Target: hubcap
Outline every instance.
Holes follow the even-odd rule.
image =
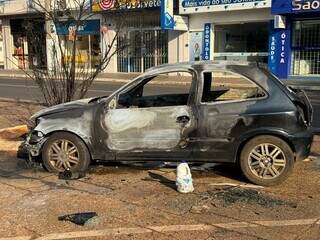
[[[278,177],[282,173],[284,169],[286,164],[286,160],[285,155],[281,149],[273,144],[265,143],[266,144],[261,144],[255,147],[250,153],[248,159],[249,166],[252,173],[258,177],[264,179],[270,179]]]
[[[59,171],[63,171],[67,169],[71,169],[76,167],[79,163],[79,153],[77,147],[71,142],[67,140],[55,140],[57,141],[53,142],[49,150],[49,161],[52,166],[53,167]]]

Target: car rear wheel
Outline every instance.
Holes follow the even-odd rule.
[[[68,169],[75,172],[80,171],[84,171],[88,168],[90,161],[90,157],[89,152],[86,146],[82,140],[76,136],[72,134],[64,132],[61,132],[52,134],[44,145],[42,153],[42,157],[44,166],[49,172],[62,172]]]
[[[274,136],[265,135],[263,136],[256,137],[249,141],[244,147],[240,155],[240,164],[242,172],[246,176],[248,180],[256,184],[266,186],[270,186],[278,184],[284,181],[289,175],[293,169],[294,165],[294,156],[293,152],[290,147],[286,142],[279,138]]]

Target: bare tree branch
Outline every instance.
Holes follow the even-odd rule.
[[[121,18],[121,14],[116,13],[117,19],[113,26],[114,33],[112,39],[106,37],[107,32],[101,32],[100,50],[101,54],[92,65],[92,60],[93,54],[88,52],[84,55],[79,49],[79,40],[82,36],[79,33],[79,27],[93,16],[89,0],[67,0],[63,9],[57,4],[57,0],[32,0],[32,7],[39,15],[44,16],[46,28],[40,30],[36,26],[40,26],[41,22],[38,24],[30,23],[26,24],[26,30],[28,39],[35,48],[29,53],[29,62],[31,73],[21,68],[26,74],[30,78],[37,84],[42,94],[44,101],[48,106],[67,102],[79,98],[83,98],[98,75],[105,70],[114,56],[129,46],[125,43],[121,46],[117,46],[117,39],[121,29],[123,32],[125,17]],[[58,34],[57,29],[63,26],[68,27],[72,26],[72,31],[67,35]],[[102,45],[106,48],[103,52]],[[52,29],[48,28],[50,23]],[[45,35],[45,39],[40,37]],[[84,59],[85,55],[89,59]],[[45,45],[48,44],[48,49]],[[49,56],[47,61],[47,55]]]

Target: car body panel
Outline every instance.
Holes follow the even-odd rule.
[[[276,80],[264,73],[264,69],[254,64],[246,63],[241,64],[229,62],[192,62],[158,66],[151,69],[127,84],[108,97],[83,100],[56,106],[38,113],[34,117],[38,123],[31,133],[25,144],[29,150],[36,150],[30,155],[35,156],[40,155],[42,145],[51,134],[58,131],[65,131],[73,133],[80,137],[88,146],[92,159],[103,160],[148,160],[163,159],[167,161],[188,160],[192,161],[235,162],[243,144],[253,137],[268,134],[278,136],[287,141],[299,159],[309,154],[312,135],[307,124],[301,118],[294,101],[296,97]],[[119,108],[119,99],[121,95],[137,87],[144,82],[146,78],[173,71],[184,71],[192,73],[193,79],[190,90],[188,101],[185,105],[156,107],[135,108]],[[264,98],[218,103],[202,103],[201,99],[204,85],[203,72],[217,70],[223,70],[238,74],[257,84],[266,94]],[[186,116],[190,119],[184,124],[177,122],[180,116]],[[33,144],[29,142],[32,136],[39,135],[38,132],[42,132],[41,137],[34,137],[39,141]],[[307,111],[311,111],[304,98],[304,105]]]

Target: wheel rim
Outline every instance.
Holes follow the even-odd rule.
[[[63,139],[60,140],[57,140],[51,144],[50,148],[49,149],[49,162],[53,168],[54,168],[59,171],[63,171],[67,169],[72,169],[79,165],[79,155],[78,148],[71,142],[67,140]]]
[[[272,179],[277,177],[281,175],[285,168],[286,164],[286,158],[284,153],[281,148],[275,145],[267,143],[265,143],[257,146],[251,151],[249,155],[248,160],[249,167],[252,173],[256,176],[263,179]]]

